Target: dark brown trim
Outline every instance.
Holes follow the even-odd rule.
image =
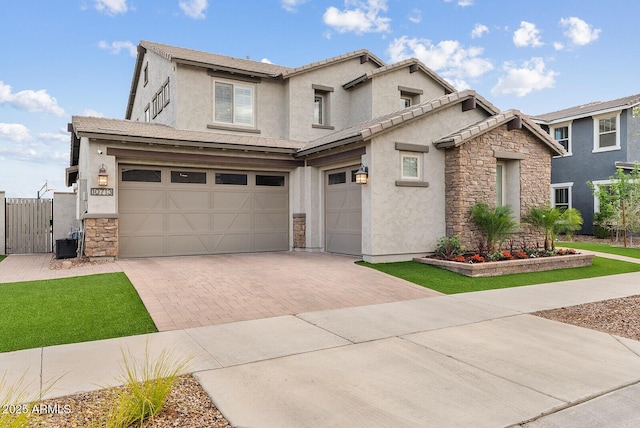
[[[115,148],[109,147],[107,150],[107,155],[116,156],[117,158],[132,159],[141,159],[154,161],[173,162],[184,162],[220,166],[232,166],[255,167],[265,168],[266,167],[287,168],[291,169],[304,166],[304,161],[299,160],[261,158],[213,155],[189,153],[183,153],[139,150]]]
[[[462,110],[463,112],[475,109],[477,104],[476,103],[476,97],[472,97],[467,99],[462,102]]]
[[[370,58],[368,53],[366,53],[360,56],[360,64],[362,64],[368,62]]]
[[[416,63],[412,64],[411,64],[409,68],[410,73],[413,73],[418,71],[419,69],[419,65]]]
[[[508,131],[516,130],[522,128],[522,119],[519,117],[515,117],[507,123],[507,127]]]
[[[359,158],[366,153],[365,147],[359,147],[359,148],[337,153],[326,155],[328,156],[319,157],[307,160],[307,166],[320,166],[347,160]]]
[[[429,146],[414,144],[396,142],[395,145],[395,149],[401,151],[408,151],[415,152],[428,153],[429,151]]]

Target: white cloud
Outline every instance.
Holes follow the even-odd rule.
[[[8,104],[15,108],[31,112],[48,112],[58,116],[63,116],[65,113],[63,109],[57,105],[57,100],[49,95],[44,89],[36,91],[30,90],[24,90],[16,93],[12,93],[12,89],[10,85],[6,85],[3,81],[0,81],[0,104]]]
[[[559,74],[551,70],[547,70],[543,58],[535,57],[529,61],[525,61],[520,68],[510,62],[504,64],[505,75],[499,78],[498,83],[492,88],[491,92],[494,96],[501,95],[514,95],[521,97],[526,95],[532,92],[554,87],[555,83],[555,77]]]
[[[264,58],[259,62],[269,64],[273,64],[268,58]]]
[[[96,10],[112,16],[122,13],[126,13],[128,9],[127,2],[126,0],[94,0]]]
[[[294,12],[297,11],[298,6],[302,5],[302,4],[307,2],[309,0],[281,0],[281,4],[282,8],[290,12]]]
[[[368,0],[364,1],[356,0],[345,0],[345,6],[348,8],[342,11],[332,6],[327,9],[323,16],[323,22],[340,33],[352,32],[359,34],[374,32],[389,32],[391,19],[380,14],[387,11],[387,0]],[[354,9],[348,9],[349,6],[354,6]]]
[[[84,110],[82,114],[83,116],[98,117],[105,117],[104,113],[102,113],[93,109],[88,108]]]
[[[458,6],[463,7],[473,6],[475,0],[458,0],[457,3]],[[452,0],[443,0],[447,3],[450,3],[454,1]]]
[[[489,32],[489,28],[486,26],[482,24],[476,23],[471,33],[471,37],[474,39],[482,37],[484,34]]]
[[[98,43],[98,47],[103,50],[107,50],[114,54],[119,54],[123,49],[127,51],[131,57],[137,57],[137,49],[136,45],[129,41],[115,41],[110,43],[105,41],[101,41]]]
[[[598,39],[601,29],[594,29],[593,26],[587,23],[581,19],[576,17],[570,17],[560,19],[560,26],[569,28],[564,34],[569,38],[574,45],[581,46],[586,45]]]
[[[410,38],[404,36],[395,40],[389,45],[388,52],[391,62],[396,62],[413,57],[418,59],[452,83],[457,89],[465,89],[469,87],[466,79],[474,79],[493,69],[492,62],[479,56],[484,52],[482,48],[474,47],[464,48],[458,41],[452,40],[441,41],[437,45],[426,39]]]
[[[0,123],[0,140],[5,139],[14,142],[23,142],[30,141],[32,138],[29,131],[27,127],[21,124],[5,123]]]
[[[554,49],[559,51],[564,49],[564,44],[560,42],[554,42],[553,45]]]
[[[183,0],[178,3],[180,7],[187,16],[194,19],[203,19],[207,16],[204,13],[208,6],[208,0]]]
[[[540,41],[540,30],[538,30],[535,24],[525,21],[521,21],[520,28],[514,32],[513,39],[514,44],[519,47],[524,47],[528,46],[537,47],[544,44]]]
[[[413,9],[411,13],[408,18],[410,22],[417,24],[421,22],[422,20],[422,11],[418,9]]]

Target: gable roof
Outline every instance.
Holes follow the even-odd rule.
[[[72,116],[73,133],[78,137],[100,138],[136,142],[147,142],[160,145],[165,144],[175,146],[225,148],[248,150],[256,150],[264,152],[277,152],[292,153],[304,146],[303,142],[272,138],[211,132],[180,130],[166,125],[136,121],[82,116]]]
[[[385,65],[383,61],[372,53],[365,49],[362,49],[333,57],[305,65],[295,68],[290,68],[282,72],[282,78],[286,79],[296,75],[319,69],[323,67],[339,63],[340,62],[347,61],[359,57],[361,58],[361,63],[372,61],[377,67],[381,67]]]
[[[347,90],[376,77],[396,70],[402,68],[409,67],[412,73],[419,70],[428,75],[432,79],[440,84],[444,88],[446,93],[451,93],[457,91],[454,87],[418,60],[414,58],[410,58],[390,65],[384,65],[376,69],[369,71],[363,75],[343,85],[343,89]]]
[[[281,66],[269,63],[243,59],[201,51],[178,47],[146,41],[141,41],[140,46],[146,49],[154,52],[170,61],[173,61],[223,70],[241,74],[248,74],[256,76],[276,78],[289,69],[288,67]]]
[[[514,120],[520,120],[520,124],[530,131],[551,149],[556,155],[562,155],[566,153],[563,147],[538,125],[534,122],[526,115],[517,110],[510,110],[500,113],[441,138],[433,143],[435,147],[442,148],[457,147],[472,139]]]
[[[547,124],[557,123],[609,112],[634,107],[640,105],[640,94],[629,96],[613,100],[602,102],[594,102],[557,111],[531,117],[533,120]]]
[[[404,123],[441,109],[473,98],[485,110],[493,116],[500,111],[492,104],[472,90],[465,90],[448,94],[430,101],[425,102],[379,117],[361,123],[327,135],[312,141],[299,151],[298,155],[308,154],[318,151],[353,142],[366,140],[377,134],[387,131]]]

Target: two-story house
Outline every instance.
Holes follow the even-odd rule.
[[[548,131],[565,149],[567,153],[552,159],[551,203],[557,207],[578,209],[583,217],[584,223],[580,234],[593,234],[593,218],[598,206],[588,182],[600,185],[610,183],[610,177],[615,175],[617,167],[632,169],[635,162],[640,162],[640,115],[637,108],[640,104],[640,94],[604,102],[595,102],[533,117],[532,119]]]
[[[565,152],[560,145],[528,117],[515,110],[502,112],[473,90],[458,91],[415,58],[390,65],[364,49],[295,68],[291,68],[144,41],[140,43],[124,120],[74,116],[69,128],[72,136],[71,165],[67,170],[67,182],[78,187],[78,216],[84,223],[83,253],[90,257],[130,257],[290,250],[323,251],[362,256],[367,261],[407,260],[434,250],[438,237],[459,233],[469,245],[478,243],[468,213],[476,201],[513,205],[517,217],[531,206],[548,202],[551,157]]]

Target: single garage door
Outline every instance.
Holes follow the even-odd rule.
[[[121,166],[119,170],[119,257],[132,257],[166,256],[288,250],[288,175],[284,173],[241,171],[205,170],[159,167]]]
[[[354,255],[361,255],[362,229],[361,185],[355,183],[355,173],[359,167],[355,166],[348,168],[326,172],[325,183],[325,217],[326,241],[325,250],[329,252]]]

